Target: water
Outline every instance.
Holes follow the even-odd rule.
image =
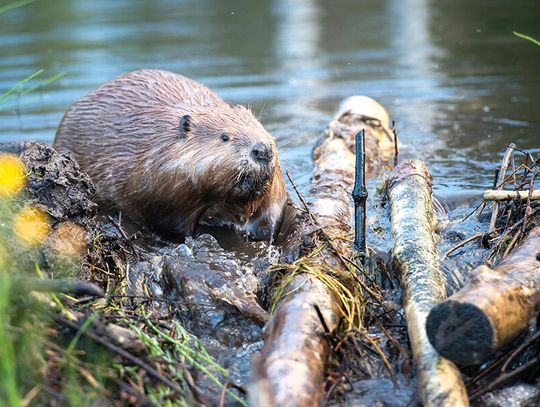
[[[7,90],[22,78],[39,69],[44,69],[43,78],[64,71],[64,78],[21,98],[13,98],[0,112],[0,141],[32,139],[51,142],[63,113],[76,98],[125,71],[146,67],[160,68],[178,72],[207,84],[227,100],[249,105],[278,140],[282,164],[303,188],[307,185],[311,166],[310,157],[311,147],[341,99],[352,94],[368,94],[384,104],[398,124],[402,158],[424,158],[435,177],[435,187],[439,195],[452,196],[479,191],[491,185],[494,170],[507,144],[512,142],[540,153],[540,48],[513,36],[513,29],[540,38],[540,3],[536,0],[509,2],[505,0],[464,1],[406,0],[327,1],[319,0],[193,0],[189,1],[169,0],[39,0],[0,16],[0,90]]]

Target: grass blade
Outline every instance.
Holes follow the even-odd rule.
[[[19,0],[0,7],[0,14],[4,13],[18,7],[26,5],[35,1],[37,0]]]
[[[540,46],[540,41],[534,38],[524,34],[514,31],[513,30],[513,34],[518,37],[522,39],[526,40],[535,44],[538,46]]]

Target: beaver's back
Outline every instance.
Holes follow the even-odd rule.
[[[97,97],[107,97],[114,93],[114,97],[110,101],[113,105],[123,98],[129,103],[127,107],[137,108],[150,105],[159,106],[167,105],[174,106],[181,104],[193,106],[219,106],[225,102],[207,87],[193,80],[178,74],[166,71],[151,69],[144,69],[126,73],[103,85],[80,100]],[[136,103],[143,99],[145,104]]]
[[[103,203],[111,203],[118,200],[118,196],[126,193],[122,190],[123,183],[130,173],[136,171],[141,151],[149,146],[166,146],[178,133],[179,120],[182,116],[204,108],[226,108],[230,106],[205,86],[183,76],[169,72],[157,70],[140,70],[127,73],[107,83],[76,101],[65,114],[56,134],[54,145],[58,150],[71,152],[83,170],[89,174],[96,186],[98,193],[97,200]]]

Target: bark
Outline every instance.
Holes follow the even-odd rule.
[[[430,341],[441,354],[457,363],[466,365],[479,364],[498,349],[513,339],[527,327],[529,322],[540,307],[540,225],[529,233],[528,237],[497,266],[493,269],[486,266],[481,266],[473,270],[466,285],[458,292],[437,306],[431,311],[427,321],[427,329]]]
[[[260,356],[254,363],[252,382],[249,389],[250,405],[265,406],[316,406],[321,404],[324,394],[324,371],[330,348],[326,334],[337,329],[341,318],[338,298],[322,281],[310,274],[296,274],[285,289],[287,293],[277,306],[265,329],[265,344]],[[330,268],[346,268],[339,256],[348,257],[351,253],[351,244],[343,239],[334,239],[351,232],[352,205],[351,193],[354,182],[355,159],[354,150],[354,135],[364,127],[366,131],[366,149],[370,155],[367,167],[370,172],[382,166],[382,155],[379,140],[387,137],[378,120],[374,128],[366,122],[365,117],[345,111],[339,114],[330,124],[326,132],[313,150],[314,171],[312,175],[310,192],[311,202],[309,220],[300,225],[286,251],[303,254],[324,246],[316,255],[301,257],[323,271]],[[322,318],[318,315],[315,306],[320,310]]]
[[[411,160],[403,163],[392,171],[387,182],[388,191],[391,207],[391,220],[392,236],[394,241],[393,256],[401,272],[401,279],[404,292],[404,306],[413,357],[415,362],[420,395],[425,406],[468,406],[467,394],[459,372],[453,363],[439,356],[428,340],[425,328],[425,321],[430,309],[444,298],[444,279],[439,267],[438,255],[433,237],[435,220],[432,204],[432,190],[431,177],[423,163],[417,160]]]
[[[529,191],[517,191],[495,190],[486,190],[483,194],[483,201],[499,201],[522,200],[528,200],[526,199],[535,200],[540,200],[540,191],[533,191],[530,194]]]

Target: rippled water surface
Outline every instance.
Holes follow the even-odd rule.
[[[304,187],[309,179],[311,146],[330,118],[340,99],[352,94],[368,94],[386,106],[399,128],[401,157],[416,157],[426,160],[435,178],[436,187],[440,195],[456,195],[490,186],[494,169],[509,142],[540,152],[540,48],[513,36],[513,29],[540,39],[540,2],[536,0],[511,1],[503,0],[369,0],[365,1],[281,0],[191,0],[39,0],[34,3],[0,15],[0,91],[9,89],[24,77],[40,69],[45,70],[37,79],[64,73],[62,79],[38,88],[31,94],[6,100],[0,113],[0,141],[33,139],[51,142],[63,113],[76,98],[125,71],[146,67],[162,68],[180,73],[205,83],[226,99],[251,106],[266,127],[277,136],[283,164]],[[17,90],[23,90],[39,82],[33,81]]]

